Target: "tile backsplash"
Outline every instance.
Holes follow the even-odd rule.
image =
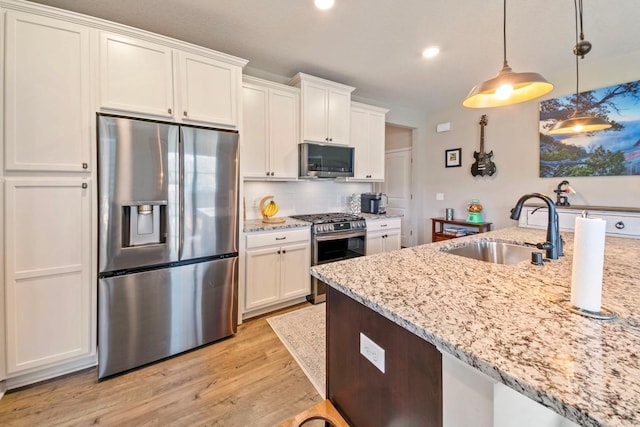
[[[259,208],[259,203],[262,198],[268,195],[273,195],[280,208],[276,216],[280,217],[298,214],[307,214],[333,212],[348,212],[348,198],[350,194],[372,191],[372,184],[366,183],[354,183],[336,182],[332,180],[322,180],[318,181],[276,182],[260,182],[248,181],[244,183],[244,205],[246,209],[246,219],[258,219],[262,217]]]

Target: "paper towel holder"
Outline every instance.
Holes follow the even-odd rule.
[[[573,313],[581,315],[587,317],[599,320],[611,321],[617,319],[617,314],[610,309],[602,306],[600,311],[596,312],[588,310],[582,309],[573,305],[569,299],[563,298],[558,301],[558,304]]]

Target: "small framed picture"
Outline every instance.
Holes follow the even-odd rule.
[[[445,165],[447,168],[452,167],[460,167],[461,165],[461,148],[457,148],[455,149],[445,150]]]

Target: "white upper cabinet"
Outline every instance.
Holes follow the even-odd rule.
[[[211,52],[211,56],[201,55],[130,37],[103,32],[100,39],[100,108],[170,118],[177,121],[228,127],[236,127],[238,123],[238,99],[241,86],[241,71],[243,62],[235,59],[228,62],[214,58],[217,52]]]
[[[100,37],[100,106],[105,109],[113,109],[129,112],[147,114],[163,117],[173,117],[174,111],[173,88],[173,69],[172,50],[165,46],[119,35],[103,32]]]
[[[242,142],[243,175],[245,179],[271,179],[296,180],[298,175],[298,155],[299,89],[274,83],[251,77],[245,75],[243,86],[243,119]]]
[[[6,170],[86,172],[90,167],[92,118],[90,112],[91,93],[90,84],[89,28],[56,19],[9,10],[6,14],[5,39],[5,124]]]
[[[236,66],[199,55],[180,52],[178,55],[179,59],[181,90],[180,100],[181,104],[180,113],[183,121],[189,121],[233,126],[237,126],[238,96],[241,78],[241,68]]]
[[[299,72],[289,83],[301,89],[301,139],[305,141],[348,145],[350,136],[350,113],[351,93],[355,88],[315,77]]]
[[[354,177],[348,180],[360,180],[383,181],[385,177],[385,116],[388,110],[355,102],[351,102],[351,143],[355,148],[355,154]]]

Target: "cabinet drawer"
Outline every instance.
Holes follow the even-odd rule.
[[[305,227],[300,229],[283,231],[274,231],[250,234],[246,236],[246,245],[247,249],[265,246],[289,244],[295,242],[306,242],[310,243],[310,238],[311,236],[310,229]]]
[[[392,218],[391,219],[387,219],[373,220],[367,221],[367,232],[373,232],[381,230],[397,229],[401,228],[401,218]]]
[[[589,211],[589,216],[592,217],[600,218],[606,221],[606,233],[613,236],[634,237],[640,237],[640,215],[634,214],[597,211]],[[546,208],[535,209],[527,207],[526,216],[522,215],[520,221],[520,226],[524,227],[543,228],[547,228],[548,218],[548,212]],[[559,226],[561,230],[573,231],[575,224],[575,218],[580,216],[581,212],[577,210],[564,210],[558,209]]]

